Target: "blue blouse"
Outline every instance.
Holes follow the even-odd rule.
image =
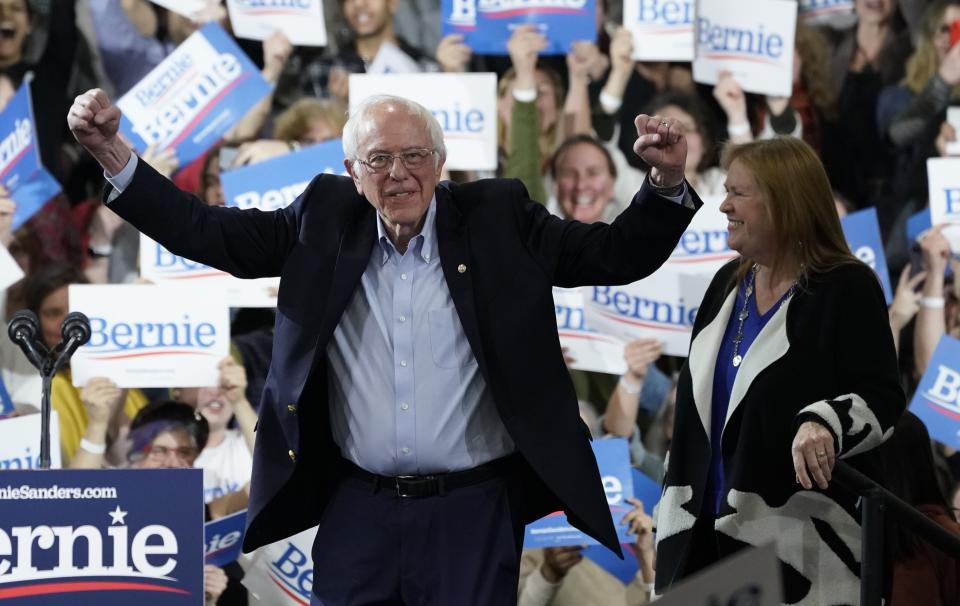
[[[734,340],[739,324],[738,316],[743,307],[746,284],[750,278],[749,274],[740,282],[736,299],[719,350],[715,368],[711,412],[711,434],[710,439],[712,451],[707,489],[702,510],[716,516],[719,512],[725,485],[721,445],[721,438],[733,386],[739,367],[733,365]],[[745,358],[748,350],[762,329],[773,316],[787,297],[791,294],[792,288],[784,294],[781,299],[762,315],[758,313],[755,296],[751,296],[748,302],[748,315],[743,324],[742,340],[738,352],[741,357]]]

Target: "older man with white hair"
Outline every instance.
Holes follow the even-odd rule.
[[[648,275],[665,261],[701,202],[683,180],[686,143],[681,127],[673,121],[642,115],[635,120],[639,136],[635,150],[654,169],[628,208],[613,223],[588,225],[553,217],[514,180],[489,180],[466,184],[437,183],[446,155],[440,126],[426,108],[398,97],[371,97],[350,116],[342,139],[350,178],[321,173],[289,207],[271,213],[205,206],[139,161],[116,135],[121,113],[99,89],[77,97],[67,120],[77,140],[99,161],[113,187],[106,198],[112,209],[172,252],[245,278],[281,276],[272,364],[261,401],[245,548],[252,549],[315,525],[313,594],[315,604],[514,604],[524,524],[553,511],[565,510],[571,522],[619,554],[615,531],[557,337],[551,286],[626,284]]]

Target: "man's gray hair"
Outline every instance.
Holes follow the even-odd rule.
[[[398,96],[381,94],[367,97],[350,112],[349,117],[343,129],[342,140],[342,145],[345,158],[353,162],[359,160],[357,145],[363,125],[367,122],[369,113],[378,106],[386,104],[392,104],[404,108],[409,114],[421,118],[429,134],[433,148],[437,153],[435,160],[437,163],[446,157],[446,152],[442,127],[432,113],[424,106],[411,100]]]

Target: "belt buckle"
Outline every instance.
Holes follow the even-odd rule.
[[[408,498],[416,496],[411,493],[404,492],[404,490],[402,487],[402,482],[410,480],[410,481],[418,479],[416,476],[408,475],[401,476],[396,476],[394,480],[396,492],[398,497],[403,498]]]

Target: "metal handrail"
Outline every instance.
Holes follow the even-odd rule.
[[[879,484],[845,462],[838,461],[833,471],[833,478],[843,486],[863,497],[862,512],[861,606],[880,606],[882,602],[884,539],[884,518],[887,508],[900,523],[908,528],[917,536],[952,558],[960,560],[960,538],[945,529]]]

